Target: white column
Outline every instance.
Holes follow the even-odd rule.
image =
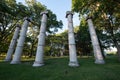
[[[95,30],[91,17],[88,17],[87,20],[89,26],[89,30],[92,42],[94,53],[95,59],[95,63],[98,64],[104,64],[105,63],[103,58],[99,44],[97,36]]]
[[[69,47],[69,58],[70,62],[69,60],[69,66],[70,66],[74,67],[79,66],[77,59],[76,48],[74,35],[73,22],[72,17],[73,19],[73,13],[71,11],[67,11],[66,13],[66,17],[68,20],[68,33]]]
[[[16,27],[14,34],[9,47],[5,60],[6,61],[11,61],[13,52],[14,52],[15,46],[19,35],[20,29],[20,25],[17,24]]]
[[[18,40],[17,46],[15,52],[13,59],[11,62],[11,64],[17,64],[21,63],[21,55],[23,50],[24,44],[24,43],[26,36],[27,31],[30,19],[29,18],[25,18],[25,20],[22,26],[21,33],[20,31],[20,36]]]
[[[38,42],[37,50],[34,64],[32,65],[35,67],[43,66],[44,64],[43,58],[44,52],[45,41],[45,37],[46,33],[45,35],[46,30],[47,18],[48,11],[45,11],[41,13],[42,17],[40,30]]]

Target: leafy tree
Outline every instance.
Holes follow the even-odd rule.
[[[37,36],[39,33],[39,31],[41,23],[41,18],[42,16],[40,14],[41,12],[47,10],[48,12],[47,26],[46,30],[47,28],[47,34],[50,34],[55,33],[57,28],[62,28],[62,22],[61,21],[57,21],[56,15],[52,13],[53,12],[49,10],[43,5],[39,2],[37,2],[33,0],[31,1],[26,1],[26,3],[27,3],[29,8],[32,12],[32,17],[33,21],[32,22],[31,27],[29,27],[28,37],[27,35],[30,45],[28,46],[32,46],[30,48],[30,58],[32,56],[34,51],[36,50],[37,44]],[[46,47],[47,51],[46,52],[48,51],[49,47]],[[48,41],[51,39],[49,38],[48,37],[49,40]],[[34,29],[37,28],[36,30]]]
[[[45,50],[47,54],[45,55],[56,56],[61,56],[65,55],[65,50],[66,40],[66,36],[63,36],[63,33],[59,34],[48,35],[46,38],[46,45],[47,43]]]
[[[14,17],[10,16],[12,15],[12,11],[9,10],[11,9],[9,5],[8,7],[8,3],[7,5],[5,0],[1,0],[0,3],[0,16],[1,14],[0,19],[0,46],[1,50],[0,48],[0,53],[6,51],[6,46],[7,46],[9,45],[5,42],[9,42],[7,38],[6,37],[8,36],[9,32],[8,27],[9,29],[10,22],[14,21],[10,19]],[[11,25],[12,25],[12,24],[11,23]]]
[[[90,42],[90,37],[87,24],[84,18],[83,20],[82,18],[80,26],[77,26],[79,29],[76,34],[76,38],[75,36],[76,40],[77,52],[80,56],[84,55],[88,56],[86,55],[92,55],[89,53],[93,52],[90,50],[92,50],[91,41]]]
[[[57,31],[57,28],[62,28],[62,21],[58,21],[56,15],[52,13],[53,12],[49,10],[45,7],[47,6],[42,5],[41,3],[36,1],[37,0],[33,0],[27,3],[28,4],[27,6],[22,4],[23,3],[16,3],[16,0],[0,0],[0,29],[0,53],[2,49],[5,53],[6,52],[9,45],[10,41],[12,37],[12,35],[16,26],[14,26],[18,23],[22,25],[23,21],[23,18],[26,17],[30,17],[32,18],[32,22],[30,23],[27,35],[25,46],[25,51],[30,53],[27,55],[31,56],[34,54],[31,54],[35,51],[37,44],[37,38],[39,31],[41,23],[41,17],[40,13],[45,10],[48,10],[49,12],[48,16],[49,15],[47,27],[47,32],[49,32],[49,34],[54,33]],[[37,28],[35,31],[36,26]],[[30,52],[29,50],[30,48]]]
[[[86,1],[82,0],[72,0],[72,10],[76,12],[79,12],[80,15],[86,15],[84,14],[90,15],[94,16],[93,17],[94,24],[97,30],[99,30],[100,33],[97,35],[101,34],[105,36],[104,37],[102,36],[100,37],[99,35],[99,39],[103,42],[104,46],[108,47],[110,46],[114,46],[116,47],[118,51],[119,58],[120,60],[120,41],[119,34],[120,36],[119,28],[120,22],[119,18],[120,18],[119,14],[120,12],[119,7],[120,9],[120,4],[118,0],[103,0],[105,1],[99,0],[90,0]]]

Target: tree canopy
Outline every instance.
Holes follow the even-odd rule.
[[[26,0],[26,4],[23,4],[20,2],[17,3],[16,0],[0,0],[0,28],[0,52],[4,52],[4,51],[6,52],[8,48],[11,38],[16,26],[14,25],[18,24],[22,25],[24,17],[28,17],[32,18],[32,22],[30,23],[29,28],[31,28],[31,31],[28,31],[28,35],[27,37],[29,37],[28,40],[33,40],[33,38],[36,39],[37,35],[36,37],[30,36],[29,35],[33,35],[37,34],[38,35],[41,23],[41,17],[43,17],[39,14],[43,11],[48,10],[49,14],[48,12],[48,17],[49,17],[47,21],[48,22],[47,27],[47,32],[51,34],[52,33],[53,33],[57,32],[57,28],[62,28],[62,24],[63,26],[61,19],[59,22],[57,19],[56,14],[55,14],[44,5],[43,5],[39,2],[35,1],[37,0],[32,0],[30,1]],[[33,29],[34,33],[31,32]],[[36,41],[35,39],[34,41]],[[35,29],[36,28],[38,29]]]
[[[72,9],[74,12],[78,12],[80,16],[84,15],[82,16],[87,15],[92,16],[95,27],[98,33],[97,34],[102,44],[103,45],[107,47],[113,46],[113,47],[115,46],[117,48],[119,56],[120,56],[120,36],[119,38],[120,34],[120,8],[119,10],[120,6],[120,1],[118,0],[72,0]]]

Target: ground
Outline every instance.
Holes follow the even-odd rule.
[[[94,63],[94,58],[90,57],[91,58],[78,58],[80,65],[79,67],[69,67],[68,64],[69,59],[68,57],[58,58],[46,58],[45,61],[45,65],[41,67],[32,67],[32,65],[34,61],[23,61],[22,64],[12,65],[8,63],[10,62],[5,62],[1,61],[0,64],[0,80],[120,80],[120,64],[115,56],[111,56],[106,58],[106,64],[101,65],[95,64]]]

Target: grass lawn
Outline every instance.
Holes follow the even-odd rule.
[[[46,58],[45,61],[45,65],[41,67],[32,67],[33,61],[28,61],[30,62],[24,61],[23,60],[22,64],[12,65],[7,62],[0,62],[0,80],[120,80],[120,64],[117,59],[116,57],[108,57],[106,60],[106,64],[102,65],[94,64],[94,59],[92,58],[78,58],[80,65],[79,67],[69,67],[68,64],[68,58]]]

